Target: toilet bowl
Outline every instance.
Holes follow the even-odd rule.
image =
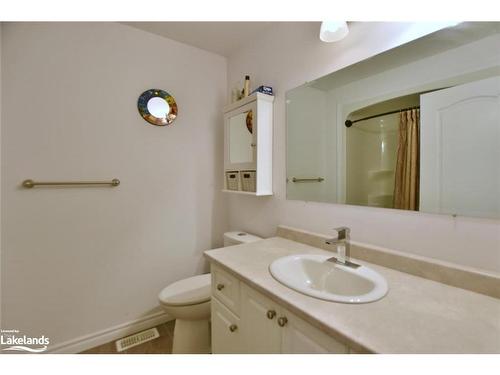
[[[165,312],[176,319],[172,352],[175,353],[210,353],[210,328],[209,324],[210,312],[211,274],[205,274],[192,277],[175,282],[162,290],[159,295],[159,300],[161,305]]]
[[[162,290],[158,296],[160,304],[166,313],[176,319],[174,333],[172,353],[177,354],[183,353],[198,354],[210,353],[210,310],[211,288],[211,274],[203,274],[180,280],[169,285]],[[240,231],[235,232],[228,232],[224,234],[224,246],[231,246],[239,244],[257,241],[262,238]]]

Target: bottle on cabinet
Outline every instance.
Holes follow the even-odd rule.
[[[247,75],[245,77],[244,85],[242,93],[242,96],[243,98],[249,96],[250,92],[250,77],[251,76]]]
[[[250,89],[250,76],[246,74],[242,90],[238,88],[238,85],[241,89],[241,81],[238,83],[236,87],[232,90],[231,95],[231,99],[232,103],[233,103],[244,98],[249,96],[251,94]]]

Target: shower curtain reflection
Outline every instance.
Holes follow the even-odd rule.
[[[412,109],[410,110],[402,111],[399,116],[399,135],[397,156],[394,191],[394,208],[418,211],[419,197],[419,133],[420,109]]]

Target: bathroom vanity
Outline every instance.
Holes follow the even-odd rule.
[[[212,296],[211,305],[212,327],[212,353],[219,353],[349,353],[348,346],[328,335],[299,317],[283,305],[273,300],[217,265],[212,265]]]
[[[211,263],[212,275],[212,353],[500,353],[500,300],[491,296],[456,287],[357,259],[356,263],[368,266],[386,279],[389,286],[389,293],[380,300],[371,303],[351,304],[326,301],[308,296],[293,290],[276,281],[268,270],[274,260],[294,254],[333,254],[323,249],[281,237],[276,237],[247,244],[204,252]],[[499,282],[498,278],[482,278],[481,283],[490,283],[494,290]],[[287,238],[301,237],[295,233]]]

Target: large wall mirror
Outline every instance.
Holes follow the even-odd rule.
[[[455,215],[500,219],[500,23],[476,23],[472,22],[445,29],[343,69],[287,92],[287,199],[389,208]]]

